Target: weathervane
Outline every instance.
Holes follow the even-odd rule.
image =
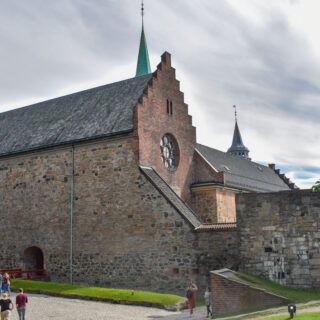
[[[235,122],[237,122],[237,112],[236,105],[233,105],[233,108],[235,108]]]

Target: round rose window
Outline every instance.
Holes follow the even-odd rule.
[[[164,164],[167,169],[172,169],[176,168],[178,164],[177,153],[177,146],[175,142],[171,136],[169,135],[164,135],[161,140],[160,143],[160,147],[161,157]]]

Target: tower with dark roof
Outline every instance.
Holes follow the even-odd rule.
[[[228,149],[227,153],[229,153],[231,155],[244,158],[250,160],[249,155],[249,150],[243,143],[242,139],[238,125],[237,120],[237,115],[236,106],[232,106],[235,108],[235,127],[234,131],[232,144],[230,148]]]
[[[136,76],[146,75],[147,74],[151,73],[151,69],[149,59],[147,44],[144,32],[144,25],[143,21],[144,11],[143,1],[142,0],[141,6],[142,26],[140,41],[139,51],[137,65],[136,72]]]

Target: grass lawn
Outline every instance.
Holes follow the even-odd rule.
[[[294,320],[316,320],[320,319],[320,313],[318,312],[314,312],[316,313],[309,313],[297,314],[295,317],[294,315]],[[289,320],[290,318],[289,314],[284,316],[279,316],[264,318],[259,318],[259,320]]]
[[[288,302],[297,303],[301,303],[308,302],[314,300],[320,300],[320,291],[310,290],[302,290],[290,288],[283,286],[268,280],[265,280],[256,276],[251,275],[239,272],[236,273],[241,278],[243,282],[255,287],[261,288],[272,293],[285,297],[290,301]]]
[[[47,282],[12,279],[11,280],[11,288],[16,290],[21,287],[27,292],[44,293],[51,294],[57,296],[86,298],[113,302],[118,303],[122,302],[148,304],[159,307],[164,306],[170,306],[185,300],[185,298],[179,296],[167,294],[163,294],[141,291],[135,291],[134,295],[131,294],[131,290],[115,289],[100,288],[56,283],[52,282]]]

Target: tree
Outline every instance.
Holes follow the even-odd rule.
[[[314,186],[312,188],[313,191],[320,192],[320,180],[318,180]]]

